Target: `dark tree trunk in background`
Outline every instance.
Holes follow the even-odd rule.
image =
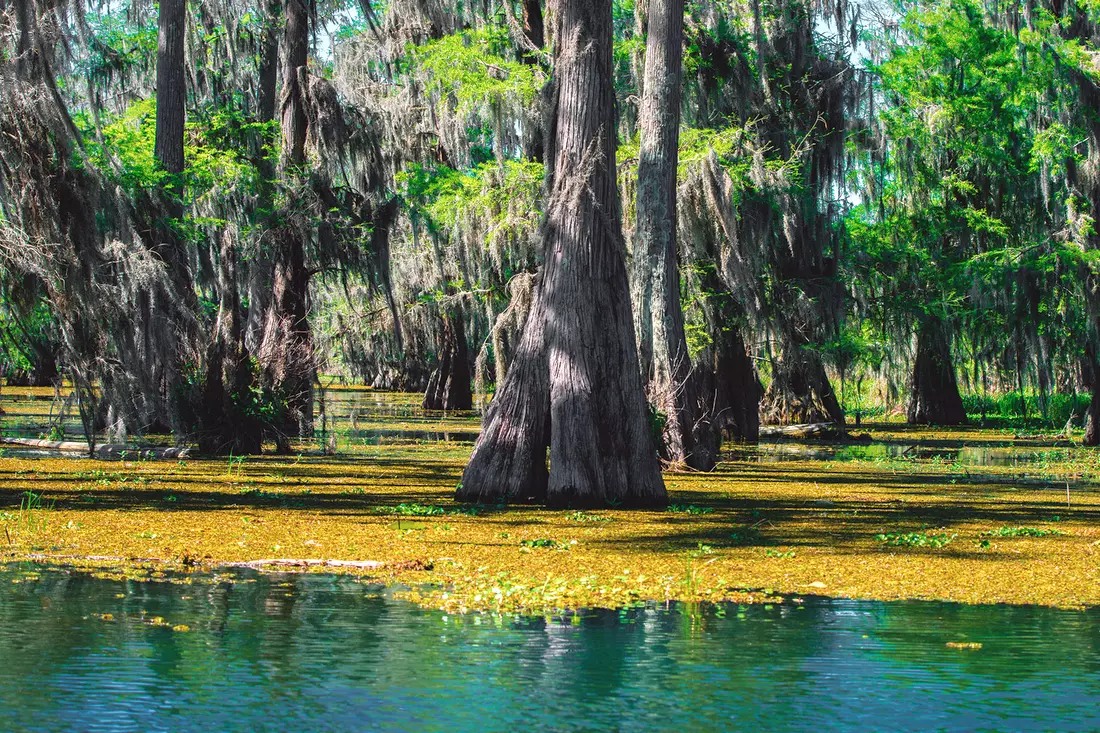
[[[218,280],[219,306],[214,332],[214,339],[207,352],[207,366],[198,438],[200,452],[214,454],[257,454],[262,448],[263,427],[255,417],[242,410],[242,397],[251,388],[252,376],[248,361],[248,354],[244,346],[237,275],[238,270],[235,243],[228,232],[223,232],[220,251]]]
[[[266,326],[262,352],[273,387],[286,399],[289,412],[285,429],[296,429],[298,437],[310,437],[313,433],[314,384],[316,377],[312,333],[308,318],[309,274],[306,261],[305,240],[308,234],[291,225],[284,225],[275,232],[276,246],[274,261],[272,308]],[[282,161],[291,185],[306,185],[301,179],[301,168],[305,163],[305,147],[307,128],[305,89],[309,44],[309,11],[304,0],[288,0],[285,6],[286,21],[284,39],[281,116],[282,126]]]
[[[1090,403],[1086,414],[1085,429],[1083,441],[1084,445],[1092,447],[1100,445],[1100,380],[1093,380]],[[1100,364],[1094,365],[1094,369],[1100,369]]]
[[[709,471],[714,466],[715,452],[707,449],[696,451],[697,405],[698,390],[686,341],[680,297],[680,277],[678,263],[676,199],[682,70],[683,0],[649,0],[648,27],[643,92],[639,114],[640,144],[636,205],[636,226],[633,263],[636,313],[635,320],[641,371],[650,405],[665,416],[662,456],[670,462]],[[704,445],[714,442],[703,436]]]
[[[160,4],[156,82],[157,104],[154,154],[162,168],[176,178],[171,183],[172,216],[178,218],[182,215],[182,207],[179,199],[178,176],[184,171],[184,137],[186,93],[184,67],[185,60],[186,0],[162,0]]]
[[[940,318],[928,317],[918,327],[916,353],[910,385],[911,392],[907,413],[908,424],[935,425],[960,425],[966,423],[966,415],[959,391],[952,359],[949,338],[945,325]]]
[[[749,356],[739,329],[731,327],[719,331],[722,337],[710,349],[710,359],[706,365],[711,368],[704,372],[707,376],[701,391],[704,403],[708,400],[714,426],[732,440],[739,442],[757,442],[759,438],[761,386],[752,360]]]
[[[514,361],[488,411],[486,422],[456,495],[463,501],[538,500],[553,505],[665,505],[667,498],[651,433],[638,366],[615,176],[616,136],[612,79],[612,3],[560,0],[552,8],[556,24],[556,84],[552,134],[548,136],[548,202],[544,228],[545,259],[537,293]]]
[[[773,369],[772,379],[763,398],[761,413],[764,421],[773,424],[799,424],[823,422],[832,422],[838,425],[845,425],[845,416],[829,380],[819,354],[806,344],[788,344]]]
[[[525,38],[532,48],[520,49],[519,58],[523,64],[535,65],[540,62],[539,54],[532,49],[542,50],[545,45],[545,28],[541,0],[523,0],[523,30]],[[525,136],[525,154],[527,158],[539,162],[544,162],[546,129],[547,125],[544,119],[534,121],[532,128]],[[549,107],[547,103],[540,107]]]
[[[279,29],[282,10],[280,0],[267,0],[264,4],[264,17],[259,68],[256,121],[265,124],[275,121],[279,64]],[[265,317],[270,307],[273,290],[273,259],[268,247],[262,243],[251,259],[248,269],[248,306],[247,321],[244,327],[245,347],[254,353],[258,350],[263,337]],[[261,180],[255,217],[261,221],[270,219],[274,203],[274,167],[270,158],[263,153],[268,138],[266,130],[255,138],[253,155]]]
[[[175,298],[169,296],[166,301],[182,303],[182,312],[176,307],[170,318],[172,329],[168,339],[176,338],[175,353],[167,360],[164,389],[171,431],[181,440],[186,429],[181,419],[179,400],[182,369],[195,336],[195,317],[198,303],[187,261],[185,245],[174,224],[184,217],[182,175],[185,167],[184,140],[186,111],[185,42],[187,15],[186,0],[165,0],[159,5],[156,87],[157,100],[154,154],[160,166],[170,177],[164,192],[165,211],[169,221],[160,221],[152,233],[156,239],[154,249],[167,266]]]
[[[1087,307],[1092,328],[1085,350],[1085,366],[1082,370],[1087,378],[1091,389],[1091,398],[1085,421],[1084,445],[1092,447],[1100,446],[1100,360],[1097,342],[1100,337],[1100,274],[1087,270],[1083,274]]]
[[[541,4],[541,0],[523,0],[523,19],[524,33],[527,39],[536,49],[542,49],[545,45],[545,35],[544,22]],[[538,58],[526,51],[521,55],[525,63],[536,63]]]
[[[465,331],[464,319],[461,309],[457,308],[453,312],[442,315],[442,340],[439,356],[439,365],[431,375],[422,405],[424,409],[435,410],[471,410],[473,406],[468,346]]]

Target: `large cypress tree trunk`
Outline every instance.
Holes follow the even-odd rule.
[[[286,399],[288,410],[286,430],[296,429],[299,437],[312,437],[315,371],[312,333],[308,318],[309,273],[307,269],[305,246],[306,233],[291,225],[283,225],[277,232],[273,284],[272,314],[268,318],[262,350],[273,387]],[[284,63],[282,77],[282,161],[288,180],[301,182],[301,169],[304,165],[307,122],[305,91],[302,87],[307,76],[309,33],[309,12],[304,0],[288,0],[285,7]]]
[[[966,415],[958,388],[951,354],[949,338],[943,321],[936,317],[928,317],[918,327],[916,354],[910,385],[911,393],[907,413],[908,424],[947,425],[960,425],[966,423]]]
[[[640,147],[636,204],[637,216],[634,246],[634,284],[637,295],[635,319],[641,371],[651,405],[665,416],[662,452],[667,461],[706,470],[714,467],[714,451],[696,449],[697,386],[687,346],[681,305],[676,230],[676,199],[682,70],[683,0],[650,0],[643,91],[639,115]]]
[[[548,205],[544,228],[544,263],[537,293],[514,361],[489,409],[486,423],[456,495],[459,500],[540,500],[552,505],[661,505],[667,501],[649,425],[638,366],[615,176],[616,139],[613,104],[611,3],[559,0],[552,14],[556,22],[556,84],[552,134],[548,138]]]

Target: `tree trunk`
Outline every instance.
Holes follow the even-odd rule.
[[[1085,431],[1083,439],[1083,445],[1093,447],[1100,445],[1100,380],[1093,379],[1091,393],[1091,400],[1086,415]],[[1094,371],[1100,369],[1100,365],[1094,365]]]
[[[612,79],[612,3],[593,3],[586,0],[557,0],[553,15],[557,22],[554,124],[548,139],[548,204],[544,227],[544,263],[538,291],[515,360],[488,411],[486,423],[456,495],[464,501],[540,500],[552,505],[663,505],[667,498],[646,413],[633,329],[615,173],[616,136]]]
[[[212,454],[255,454],[261,452],[263,436],[263,424],[256,414],[246,408],[245,397],[252,385],[252,376],[247,353],[244,347],[237,276],[237,257],[233,239],[228,232],[223,232],[219,261],[218,293],[220,302],[214,333],[214,339],[207,353],[207,366],[198,439],[200,452]]]
[[[464,319],[461,309],[456,309],[453,313],[443,315],[442,341],[439,356],[439,366],[431,375],[422,405],[425,410],[471,410],[473,406],[468,346],[465,333]]]
[[[763,419],[770,424],[800,424],[830,422],[840,425],[845,425],[845,416],[829,380],[820,356],[805,344],[792,343],[787,345],[773,370],[772,379],[764,396],[761,411]]]
[[[961,425],[966,423],[966,415],[959,392],[950,349],[950,342],[944,324],[940,318],[930,317],[921,323],[918,329],[916,353],[910,386],[911,392],[907,413],[908,424],[935,425]]]
[[[541,0],[523,0],[523,19],[524,33],[528,41],[537,49],[542,49],[545,44],[544,20],[541,5]],[[537,62],[537,56],[525,51],[520,57],[524,62],[533,64]]]
[[[545,45],[545,28],[541,0],[523,0],[523,27],[524,37],[531,47],[520,49],[519,60],[526,65],[537,65],[540,61],[539,54],[532,49],[542,50]],[[532,119],[531,128],[524,136],[525,155],[528,159],[543,163],[545,158],[545,142],[547,123],[545,115]],[[538,107],[545,109],[549,104],[539,104]],[[541,94],[545,95],[546,91],[545,87]]]
[[[313,433],[313,417],[315,370],[312,333],[308,318],[309,273],[307,269],[305,246],[306,233],[285,225],[277,232],[273,282],[272,315],[268,319],[262,351],[268,364],[267,369],[276,391],[286,399],[288,412],[286,428],[292,429],[295,422],[298,437],[311,437]],[[289,0],[286,4],[285,48],[282,81],[282,161],[289,180],[304,185],[300,172],[305,163],[305,148],[307,125],[305,91],[302,87],[307,76],[309,37],[309,13],[304,0]]]
[[[170,303],[180,302],[183,308],[174,307],[170,318],[175,327],[169,337],[168,349],[175,351],[167,358],[164,389],[169,422],[178,442],[182,440],[186,429],[181,418],[180,389],[182,367],[189,359],[190,347],[197,339],[194,317],[198,307],[184,243],[175,225],[184,217],[182,174],[185,168],[184,143],[186,108],[185,56],[186,15],[186,0],[166,0],[160,4],[158,24],[158,47],[156,77],[157,100],[154,154],[160,166],[169,176],[163,197],[168,220],[158,222],[154,229],[156,240],[154,250],[166,264],[175,298],[170,295],[165,299]]]
[[[270,123],[275,120],[279,66],[279,27],[282,8],[280,0],[266,0],[264,4],[264,18],[259,75],[256,121],[263,124]],[[263,336],[265,318],[270,307],[273,288],[273,263],[271,252],[261,242],[248,267],[248,308],[244,334],[245,348],[254,353],[259,349]],[[260,178],[256,217],[262,221],[269,219],[274,200],[274,169],[269,156],[263,151],[269,139],[265,130],[256,136],[253,156]]]
[[[634,247],[634,284],[637,295],[635,319],[641,371],[652,408],[664,415],[662,457],[674,464],[686,464],[705,471],[713,468],[715,457],[711,450],[695,451],[697,387],[686,342],[680,296],[677,237],[676,199],[682,70],[683,0],[650,0],[643,94],[639,113],[640,145],[636,204],[637,217]]]
[[[154,153],[162,168],[174,178],[170,182],[171,191],[172,217],[179,218],[182,214],[182,206],[179,197],[179,175],[184,171],[184,137],[186,93],[184,69],[185,58],[186,0],[162,0],[160,4],[156,80],[157,105]]]
[[[727,438],[739,442],[755,442],[759,441],[761,387],[755,369],[740,332],[736,327],[718,329],[718,335],[712,348],[712,358],[708,372],[712,375],[709,385],[703,389],[704,403],[709,398],[711,402],[710,409],[714,416],[712,420],[715,428],[725,434]]]

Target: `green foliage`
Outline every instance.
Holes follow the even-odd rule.
[[[402,503],[395,506],[384,506],[377,509],[378,513],[405,516],[431,516],[442,515],[446,513],[442,507],[431,505],[424,505],[417,503]]]
[[[1053,429],[1060,429],[1072,418],[1078,425],[1082,424],[1091,400],[1091,395],[1087,394],[1066,395],[1057,393],[1046,396],[1044,413],[1044,400],[1033,391],[1022,394],[1018,391],[1010,391],[996,395],[966,394],[962,396],[964,408],[970,417],[975,420],[995,418],[1004,423],[1011,424],[1023,421],[1026,415],[1028,420]]]
[[[76,115],[75,120],[83,129],[90,159],[101,170],[114,172],[120,185],[131,192],[159,189],[179,184],[184,187],[186,198],[194,202],[206,197],[223,195],[237,185],[252,185],[255,181],[256,171],[241,153],[242,138],[257,131],[270,136],[271,126],[247,122],[239,111],[224,109],[213,109],[188,122],[185,131],[185,170],[178,181],[160,167],[154,153],[156,126],[156,99],[149,98],[132,103],[120,116],[105,120],[101,130],[102,142],[94,135],[92,119],[87,114]]]
[[[448,233],[476,222],[485,248],[500,247],[534,228],[538,217],[537,201],[544,173],[542,163],[506,160],[499,163],[482,163],[466,173],[444,166],[430,167],[415,163],[396,175],[395,182],[398,190],[413,212],[436,231]]]
[[[538,66],[507,60],[506,55],[512,46],[505,28],[485,27],[443,37],[420,46],[409,46],[406,62],[410,71],[423,71],[428,77],[427,88],[441,100],[440,104],[454,104],[460,114],[465,115],[488,106],[498,106],[509,102],[525,106],[532,105],[545,80]]]
[[[520,541],[520,546],[526,548],[536,548],[558,550],[569,550],[570,544],[551,538],[540,538],[538,539]]]
[[[1064,536],[1065,533],[1057,530],[1049,529],[1042,529],[1030,527],[1017,527],[1003,526],[995,530],[987,531],[982,533],[982,537],[998,537],[1002,538],[1029,537],[1035,538],[1053,536]]]
[[[713,508],[709,507],[702,507],[691,504],[671,504],[667,507],[667,511],[671,513],[679,513],[693,515],[703,515],[713,513]]]
[[[603,523],[612,521],[613,518],[605,515],[595,514],[583,511],[574,511],[566,517],[572,521],[584,523]]]
[[[891,533],[885,534],[876,534],[875,539],[887,546],[902,547],[918,547],[941,548],[949,544],[956,538],[956,534],[937,533],[931,534],[920,532],[911,532],[900,534]]]

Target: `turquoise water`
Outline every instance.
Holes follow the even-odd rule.
[[[547,620],[445,615],[392,598],[384,589],[341,577],[233,575],[216,582],[187,584],[105,580],[57,571],[29,573],[27,566],[0,571],[0,732],[44,731],[567,731],[1100,730],[1100,613],[1025,607],[808,600],[803,604],[698,609],[662,605]],[[947,641],[981,642],[980,650],[950,650]],[[180,633],[148,621],[157,616],[192,630]]]

